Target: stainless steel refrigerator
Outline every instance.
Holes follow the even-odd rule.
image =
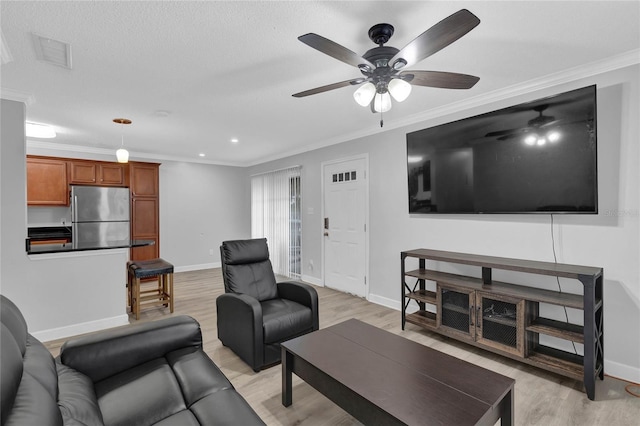
[[[71,186],[72,239],[72,243],[76,246],[80,246],[84,244],[107,245],[117,241],[130,241],[130,197],[128,188],[88,186]]]

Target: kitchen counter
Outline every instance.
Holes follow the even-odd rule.
[[[64,243],[42,244],[32,245],[31,241],[28,237],[26,240],[26,248],[27,254],[43,254],[54,253],[75,252],[95,250],[116,249],[138,247],[154,245],[156,241],[150,240],[133,240],[111,241],[92,242],[72,243],[74,242]]]

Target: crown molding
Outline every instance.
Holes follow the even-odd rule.
[[[588,64],[582,65],[504,88],[408,116],[402,119],[385,123],[385,128],[353,132],[328,139],[309,145],[249,162],[228,162],[214,161],[198,158],[182,157],[142,152],[130,152],[130,159],[139,160],[173,161],[239,167],[249,167],[285,158],[337,144],[393,130],[489,104],[534,92],[635,65],[640,64],[640,49],[635,49],[624,53]],[[51,142],[38,141],[27,139],[27,149],[43,149],[66,152],[76,152],[99,155],[115,155],[115,150],[75,145],[68,145]],[[2,89],[2,98],[7,94],[17,96],[22,95],[23,99],[7,99],[23,101],[29,105],[34,99],[29,95],[31,100],[28,104],[24,99],[25,94],[10,90]]]
[[[386,122],[383,129],[376,128],[370,130],[354,132],[315,143],[296,150],[290,150],[285,153],[263,158],[248,165],[253,166],[341,143],[385,132],[456,113],[492,103],[510,99],[518,96],[572,82],[578,80],[595,76],[604,73],[640,64],[640,49],[635,49],[612,57],[568,69],[497,90],[428,110],[391,122]]]
[[[67,156],[69,152],[86,154],[98,156],[109,156],[115,158],[115,153],[116,149],[102,148],[78,145],[64,144],[27,138],[26,143],[27,152],[31,153],[35,150],[47,150],[56,152],[63,156]],[[150,153],[143,152],[129,151],[129,161],[163,161],[182,162],[197,163],[226,166],[239,167],[246,167],[245,164],[238,163],[214,161],[203,159],[198,159]]]
[[[11,89],[0,87],[0,98],[13,101],[22,102],[27,106],[31,106],[35,102],[35,98],[32,94]]]

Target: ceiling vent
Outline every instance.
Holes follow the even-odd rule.
[[[59,41],[39,35],[35,33],[32,34],[36,56],[38,60],[54,65],[70,69],[72,68],[71,53],[71,46],[67,43]]]

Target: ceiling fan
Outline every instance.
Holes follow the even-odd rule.
[[[577,120],[573,121],[561,120],[557,120],[553,115],[545,115],[544,111],[552,105],[549,104],[541,104],[530,109],[537,112],[537,116],[528,121],[526,126],[519,128],[490,132],[485,135],[485,137],[492,138],[496,138],[499,140],[509,140],[520,136],[524,136],[524,142],[528,145],[543,145],[547,142],[555,142],[560,139],[561,134],[558,127],[569,124],[583,122],[587,122],[590,120]],[[554,104],[557,105],[564,103],[558,102]]]
[[[457,73],[433,71],[407,70],[404,69],[434,54],[463,36],[478,25],[480,21],[477,17],[466,9],[462,9],[439,22],[424,32],[400,50],[391,46],[385,46],[393,34],[395,28],[386,22],[372,26],[368,33],[370,39],[378,46],[369,50],[361,56],[335,42],[313,33],[303,35],[297,38],[309,46],[336,59],[358,68],[363,76],[358,78],[348,80],[323,86],[293,94],[294,97],[304,97],[348,86],[362,85],[354,93],[355,101],[362,106],[371,106],[372,112],[387,112],[391,107],[391,96],[398,102],[405,100],[410,93],[412,85],[453,89],[469,89],[479,81],[479,77]]]
[[[559,123],[559,120],[556,120],[554,116],[544,115],[544,111],[549,107],[549,104],[541,104],[530,109],[537,112],[539,115],[528,121],[526,126],[518,128],[489,132],[484,136],[489,138],[496,137],[500,140],[505,140],[519,135],[525,133],[529,133],[539,131],[545,128]]]

